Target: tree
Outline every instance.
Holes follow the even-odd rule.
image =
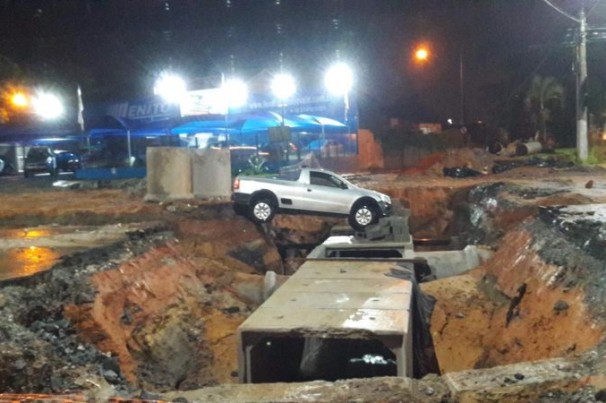
[[[525,103],[526,110],[530,112],[535,129],[539,134],[541,139],[545,140],[547,132],[547,123],[551,121],[552,110],[557,107],[561,108],[564,103],[564,88],[554,77],[543,77],[535,74],[532,81],[529,89],[526,94]]]

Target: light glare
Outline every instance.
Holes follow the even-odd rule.
[[[64,112],[64,107],[60,99],[56,95],[48,93],[42,92],[32,99],[32,104],[35,112],[44,119],[55,119],[61,116]]]
[[[415,59],[420,62],[422,62],[427,61],[429,57],[429,53],[428,49],[424,47],[420,47],[415,50]]]
[[[344,63],[337,63],[329,68],[325,76],[325,85],[329,92],[334,95],[344,95],[349,92],[353,84],[353,73],[351,68]]]
[[[240,107],[247,103],[248,97],[248,88],[246,84],[241,80],[236,78],[232,78],[225,81],[223,85],[223,96],[228,107]]]
[[[28,106],[28,100],[25,94],[19,92],[14,94],[13,94],[11,98],[11,102],[14,106],[19,108],[23,108]]]
[[[296,84],[294,78],[288,74],[283,73],[275,76],[272,82],[271,87],[273,93],[276,97],[282,101],[286,100],[292,96],[296,91]]]
[[[156,82],[154,88],[154,94],[159,95],[167,101],[172,103],[176,103],[181,101],[187,91],[186,82],[179,76],[172,73],[162,73]]]

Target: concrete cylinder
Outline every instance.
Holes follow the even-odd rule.
[[[215,149],[191,149],[192,177],[192,191],[195,197],[204,198],[218,197],[227,198],[231,195],[231,162],[230,151],[227,149],[213,150]]]
[[[192,173],[191,154],[187,148],[171,147],[148,147],[146,152],[147,182],[147,193],[144,200],[156,201],[193,198],[192,185]]]
[[[530,142],[519,144],[516,148],[516,155],[520,156],[525,155],[531,154],[538,153],[542,151],[542,145],[540,142],[536,141],[530,141]]]

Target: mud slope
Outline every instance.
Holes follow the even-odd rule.
[[[592,348],[604,341],[606,324],[604,285],[606,281],[603,254],[604,236],[606,225],[601,215],[597,213],[604,205],[577,206],[574,215],[557,208],[543,209],[538,218],[530,218],[508,233],[500,240],[498,249],[490,260],[477,269],[463,276],[423,284],[424,290],[435,296],[437,302],[432,318],[431,329],[441,371],[447,372],[475,368],[486,368],[498,365],[556,357],[566,357]]]

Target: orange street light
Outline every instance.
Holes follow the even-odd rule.
[[[429,58],[429,50],[425,47],[419,47],[415,49],[414,54],[414,59],[418,62],[426,62]]]
[[[20,108],[24,108],[28,106],[29,103],[27,98],[26,95],[20,92],[17,92],[12,95],[10,99],[11,103],[14,107]]]

